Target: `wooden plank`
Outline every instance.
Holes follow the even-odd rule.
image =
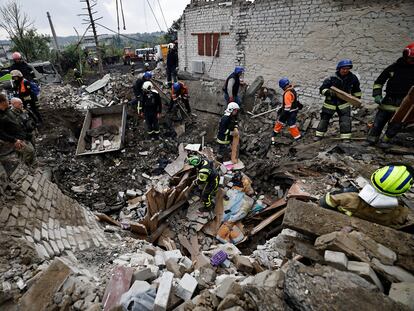
[[[240,139],[240,137],[238,129],[236,127],[233,132],[233,138],[231,146],[231,160],[233,164],[237,164],[238,162],[238,151]]]
[[[192,245],[189,241],[184,235],[180,234],[179,233],[178,237],[180,244],[190,253],[192,261],[194,261],[196,260],[196,256],[197,254]]]
[[[252,119],[255,118],[260,117],[258,116],[262,116],[275,111],[279,109],[278,108],[275,108],[271,109],[267,111],[254,115],[255,114],[250,113]]]
[[[111,278],[106,287],[102,302],[103,304],[104,311],[108,311],[114,308],[120,307],[120,300],[122,295],[129,290],[131,283],[134,271],[134,269],[129,267],[120,266],[116,266],[112,272]]]
[[[262,222],[251,230],[250,235],[254,235],[279,218],[285,214],[286,208],[283,208],[283,209],[277,212],[271,216],[262,221]]]
[[[113,219],[107,215],[102,213],[95,213],[96,216],[100,222],[106,222],[112,225],[120,227],[120,223],[117,221]]]
[[[349,103],[353,106],[357,108],[361,107],[362,105],[362,101],[359,99],[333,86],[329,88],[333,91],[334,91],[337,97],[344,100]]]
[[[155,192],[156,192],[154,188],[150,188],[145,194],[147,202],[147,213],[149,213],[150,218],[155,214],[158,212],[157,201],[156,203],[155,196]]]
[[[303,202],[295,199],[290,199],[288,203],[282,226],[307,234],[314,236],[319,236],[340,230],[345,227],[351,227],[367,235],[377,242],[389,248],[398,254],[397,265],[414,272],[414,240],[411,234],[399,231],[389,227],[384,226],[354,217],[350,217],[338,212],[320,207],[315,204]]]
[[[166,209],[169,209],[172,205],[175,199],[177,191],[175,190],[177,189],[173,189],[173,190],[168,196],[167,200]]]
[[[216,237],[218,231],[221,225],[224,213],[224,207],[223,202],[224,190],[220,188],[219,189],[216,196],[216,203],[214,212],[215,214],[215,218],[204,226],[203,228],[203,232],[211,236]]]
[[[168,226],[168,224],[167,223],[163,223],[148,237],[148,241],[151,243],[154,243],[160,236],[163,232]]]
[[[185,200],[186,200],[186,199],[185,195],[187,190],[188,190],[189,186],[186,186],[178,195],[176,201],[179,202]]]
[[[176,210],[187,202],[187,200],[183,200],[176,203],[168,209],[163,211],[159,213],[158,217],[158,221],[160,221],[167,217],[171,214]]]
[[[43,273],[40,273],[40,276],[23,296],[20,301],[18,310],[35,310],[44,311],[48,310],[53,303],[53,299],[54,295],[60,288],[66,280],[72,271],[60,258],[56,258]],[[9,309],[6,306],[3,310]]]
[[[192,246],[192,247],[194,250],[196,256],[198,256],[200,253],[200,247],[198,242],[198,238],[197,235],[192,235],[190,238],[190,242]]]
[[[275,201],[269,206],[264,209],[257,214],[258,215],[262,213],[264,213],[278,208],[283,206],[287,204],[287,200],[285,198],[281,198]]]
[[[390,122],[390,123],[394,122],[399,123],[409,123],[414,122],[414,86],[412,86],[409,91],[407,95],[404,98],[400,106],[392,118]]]
[[[147,229],[146,229],[145,225],[138,223],[129,223],[131,232],[135,233],[139,235],[146,236],[148,235]]]

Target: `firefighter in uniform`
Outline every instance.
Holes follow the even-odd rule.
[[[162,109],[161,98],[157,91],[153,89],[153,84],[149,81],[145,81],[142,87],[143,92],[142,97],[142,102],[138,104],[138,111],[141,111],[141,104],[142,106],[142,112],[139,114],[144,117],[147,127],[147,132],[151,140],[158,140],[160,131],[159,128],[159,123],[158,121],[161,115]]]
[[[238,129],[237,115],[240,108],[238,104],[234,102],[228,103],[228,105],[223,116],[220,121],[217,136],[217,143],[219,144],[219,148],[218,157],[223,158],[227,151],[229,147],[232,140],[232,137]]]
[[[386,68],[378,77],[374,82],[373,93],[374,101],[379,105],[377,114],[376,114],[373,126],[369,132],[367,139],[367,144],[373,145],[377,143],[386,124],[390,121],[394,114],[398,109],[403,99],[414,84],[414,43],[410,43],[403,51],[403,56],[394,63]],[[388,143],[401,129],[403,125],[402,123],[390,123],[387,128],[385,134],[382,139],[382,145],[385,147]],[[386,90],[385,89],[386,94],[384,98],[382,96],[382,90],[385,83],[387,83]]]
[[[358,98],[362,96],[359,79],[349,70],[353,67],[352,61],[348,59],[344,59],[339,62],[337,66],[335,75],[325,79],[320,89],[320,93],[325,96],[325,102],[324,102],[321,114],[321,119],[317,127],[315,140],[319,140],[323,138],[327,131],[330,120],[335,113],[338,113],[340,130],[340,137],[345,140],[351,139],[351,105],[347,102],[337,97],[335,93],[329,88],[333,86]]]
[[[142,109],[142,105],[140,103],[142,100],[143,88],[142,90],[143,85],[146,81],[150,81],[152,77],[152,72],[148,71],[147,71],[142,74],[139,75],[136,81],[133,86],[133,92],[135,96],[135,100],[133,102],[133,106],[136,102],[137,107],[137,111],[139,115],[142,111],[140,111],[140,106]]]
[[[349,216],[353,216],[386,226],[398,228],[404,225],[409,218],[410,211],[409,208],[399,203],[398,198],[410,189],[414,182],[414,169],[407,165],[400,163],[390,164],[375,171],[371,177],[371,184],[366,184],[360,192],[355,188],[329,193],[322,197],[320,203],[322,207],[326,208],[335,209]]]
[[[285,125],[289,125],[289,131],[291,135],[296,141],[300,139],[301,135],[299,129],[296,124],[298,111],[302,106],[298,99],[297,93],[288,79],[289,78],[282,78],[279,82],[279,87],[284,90],[283,99],[283,105],[282,105],[278,120],[275,125],[271,140],[273,146],[276,142],[276,137],[282,130]]]
[[[196,155],[188,158],[188,163],[197,169],[197,178],[194,183],[201,188],[202,188],[201,199],[204,206],[202,212],[208,212],[212,211],[213,207],[213,200],[217,192],[219,183],[219,176],[212,162],[208,160],[202,158]]]

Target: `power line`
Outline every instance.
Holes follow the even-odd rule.
[[[150,8],[155,19],[157,24],[159,27],[161,32],[163,32],[163,31],[159,23],[153,10],[150,4],[149,0],[147,0],[147,2]]]
[[[119,35],[128,39],[134,41],[142,43],[154,44],[155,42],[148,41],[136,39],[137,38],[130,37],[123,34],[119,34]],[[95,23],[98,25],[103,28],[116,34],[118,33],[116,31],[109,28],[99,23]]]
[[[157,0],[159,8],[160,8],[163,19],[166,26],[167,31],[168,30],[168,26],[163,12],[162,8],[160,4],[160,2],[161,1]]]

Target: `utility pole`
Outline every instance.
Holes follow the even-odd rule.
[[[86,23],[91,25],[94,38],[97,51],[98,65],[98,70],[100,75],[102,76],[103,74],[102,55],[101,50],[99,46],[95,23],[98,20],[103,18],[101,17],[95,19],[93,15],[97,13],[97,11],[92,12],[92,10],[96,5],[96,0],[95,1],[91,6],[90,1],[91,0],[80,0],[80,2],[85,3],[86,3],[86,8],[82,8],[87,10],[89,12],[86,14],[79,14],[82,16],[88,16],[90,20],[84,20]]]
[[[55,47],[58,53],[59,53],[59,47],[56,34],[51,18],[49,11],[48,13],[47,11],[47,17],[49,21],[50,26],[52,34],[54,39]]]

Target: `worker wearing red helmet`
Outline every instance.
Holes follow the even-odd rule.
[[[373,93],[374,101],[379,105],[377,113],[375,117],[374,124],[369,133],[367,139],[367,144],[375,144],[379,141],[382,131],[398,109],[403,99],[414,84],[414,43],[410,43],[403,51],[403,56],[399,58],[396,62],[386,68],[378,77],[374,82]],[[389,146],[389,142],[401,129],[403,125],[402,123],[390,123],[387,128],[384,136],[382,137],[380,146],[385,147]],[[382,96],[382,88],[386,82],[385,97]]]
[[[12,54],[12,58],[14,63],[11,65],[10,70],[16,70],[20,71],[23,75],[24,79],[31,81],[34,81],[35,77],[34,71],[32,67],[26,62],[23,60],[22,56],[19,52],[15,52]]]

